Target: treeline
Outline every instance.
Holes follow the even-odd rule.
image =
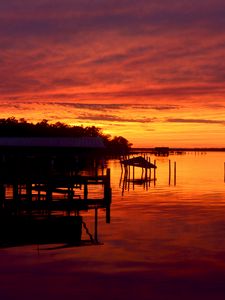
[[[27,122],[24,118],[18,120],[14,117],[4,119],[0,119],[0,137],[11,137],[101,137],[103,140],[108,152],[112,154],[125,153],[129,152],[132,145],[128,140],[121,136],[116,136],[112,138],[110,135],[103,134],[102,129],[98,127],[92,126],[85,127],[83,126],[72,126],[61,122],[57,122],[53,124],[51,124],[45,119],[35,124]]]

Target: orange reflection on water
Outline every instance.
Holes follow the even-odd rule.
[[[36,245],[25,247],[5,250],[0,252],[1,271],[0,276],[0,289],[7,299],[13,299],[18,292],[25,299],[29,299],[36,289],[37,283],[41,284],[39,290],[48,300],[51,295],[56,299],[62,299],[64,294],[68,297],[104,299],[107,293],[107,299],[134,299],[138,298],[144,300],[157,299],[223,299],[225,292],[224,284],[225,276],[225,191],[223,170],[225,153],[215,153],[199,154],[192,153],[183,155],[171,155],[167,157],[151,157],[152,160],[156,159],[157,169],[155,183],[151,181],[148,190],[141,185],[131,185],[129,190],[122,192],[120,183],[121,177],[121,168],[119,160],[109,160],[108,165],[111,169],[111,182],[113,195],[111,210],[111,224],[105,224],[105,218],[104,214],[99,213],[99,240],[104,244],[99,246],[56,249],[51,251],[41,247],[39,253]],[[168,165],[169,161],[177,163],[176,185],[174,185],[172,170],[170,185],[168,179]],[[84,217],[91,231],[93,228],[92,212],[85,212]],[[11,289],[7,290],[7,282],[10,282]],[[137,170],[136,176],[140,175]]]

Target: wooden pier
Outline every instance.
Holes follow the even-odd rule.
[[[33,235],[32,240],[38,240],[40,243],[49,241],[74,243],[79,241],[81,237],[81,225],[82,225],[92,241],[98,242],[97,233],[98,209],[105,209],[106,222],[110,223],[111,188],[110,177],[110,169],[106,169],[106,174],[92,176],[86,175],[55,175],[41,176],[36,177],[35,174],[23,176],[8,176],[0,175],[0,247],[1,241],[13,244],[28,241],[30,236],[28,232],[30,229]],[[91,235],[80,214],[80,212],[94,209],[95,234]]]

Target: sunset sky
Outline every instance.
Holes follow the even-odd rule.
[[[0,118],[17,117],[35,123],[44,119],[54,122],[60,121],[73,125],[98,126],[107,134],[124,136],[136,147],[168,146],[191,147],[225,147],[225,0],[217,0],[107,0],[0,0]]]

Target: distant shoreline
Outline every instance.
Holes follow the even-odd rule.
[[[205,147],[195,147],[191,148],[173,147],[168,147],[169,151],[169,152],[173,152],[173,151],[177,152],[181,151],[182,152],[186,151],[199,152],[225,152],[225,147],[220,148],[216,148],[210,147],[209,148]],[[155,147],[134,147],[130,149],[131,154],[133,152],[146,152],[144,151],[151,152],[155,152]]]

